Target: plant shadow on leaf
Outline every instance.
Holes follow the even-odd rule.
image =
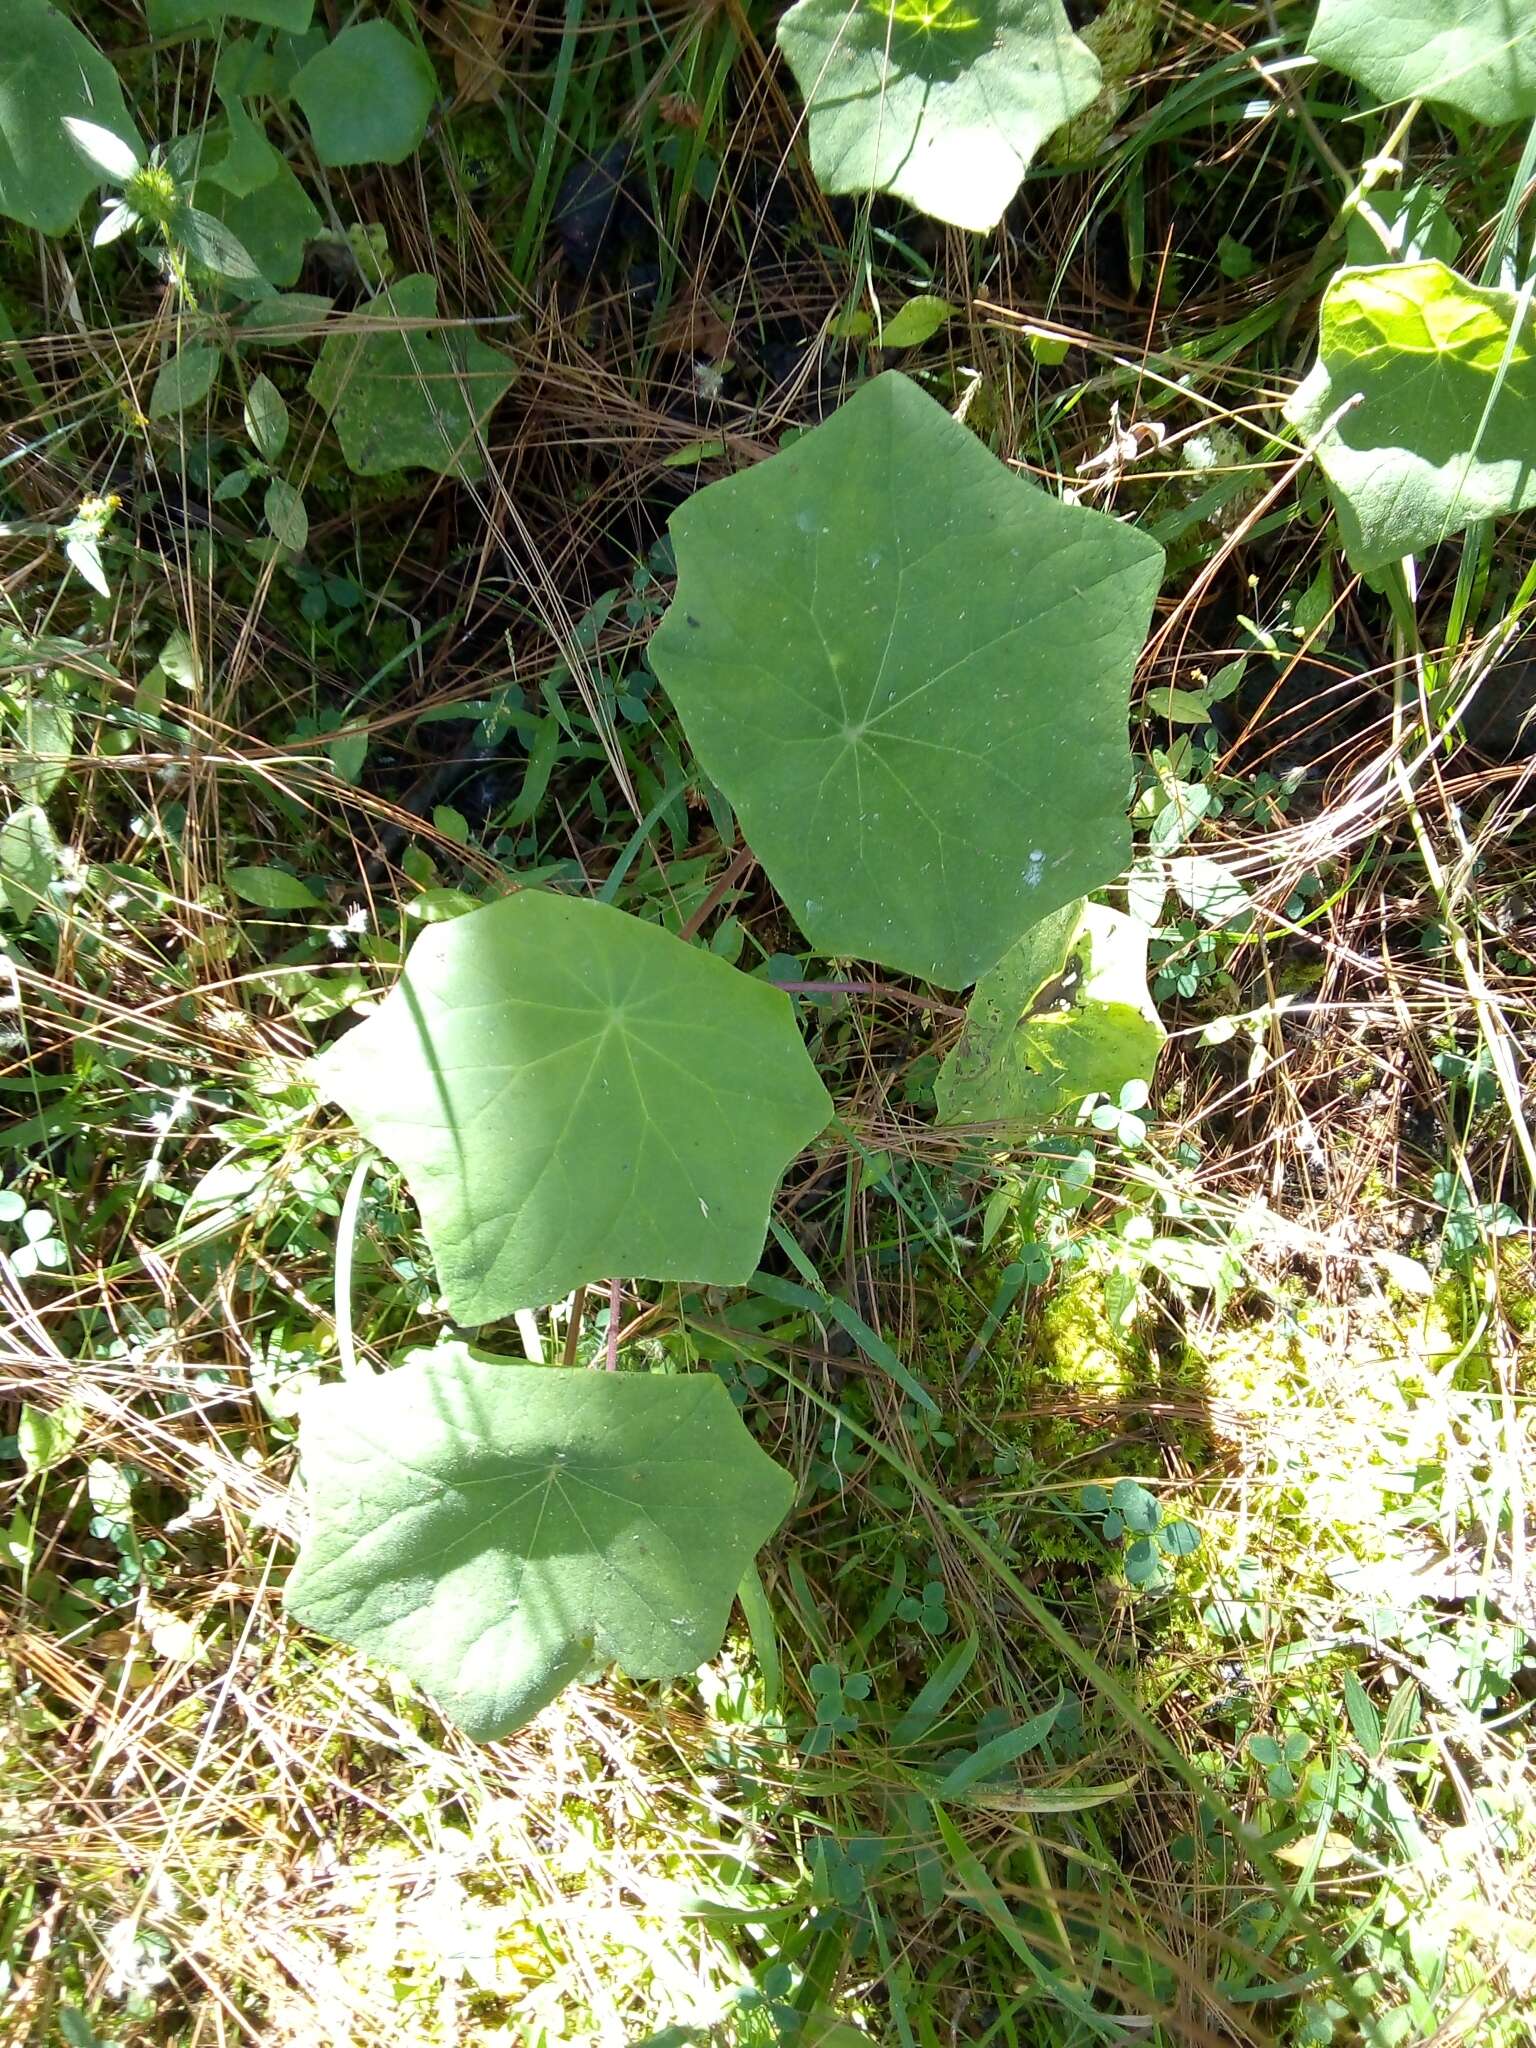
[[[899,0],[890,8],[835,0],[801,0],[781,20],[777,39],[806,96],[813,166],[824,189],[834,192],[891,192],[940,219],[979,231],[999,220],[1037,149],[1052,132],[1093,102],[1101,84],[1099,62],[1073,34],[1059,0],[948,0],[948,5]]]

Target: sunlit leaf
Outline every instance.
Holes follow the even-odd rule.
[[[1149,1078],[1166,1035],[1147,991],[1147,932],[1143,926],[1118,912],[1092,904],[1070,904],[1028,932],[976,986],[960,1040],[946,1059],[935,1084],[940,1120],[945,1123],[992,1123],[1037,1128],[1075,1112],[1088,1095],[1103,1093],[1118,1099],[1126,1083]]]
[[[313,1391],[302,1406],[300,1444],[312,1522],[286,1596],[294,1618],[408,1674],[473,1738],[489,1741],[525,1723],[570,1680],[615,1663],[637,1680],[684,1675],[718,1652],[736,1587],[753,1554],[788,1512],[794,1484],[748,1434],[722,1382],[710,1372],[678,1377],[601,1373],[509,1364],[453,1342],[412,1356],[393,1373]]]
[[[1128,526],[1091,510],[1065,505],[1005,467],[909,379],[888,372],[778,456],[698,492],[671,520],[679,571],[676,599],[651,644],[652,665],[677,707],[698,762],[738,812],[744,835],[809,940],[822,953],[866,958],[958,988],[992,966],[1029,925],[1115,877],[1128,855],[1128,690],[1162,571],[1162,550]]]
[[[560,1299],[579,1284],[620,1276],[742,1284],[756,1267],[767,1230],[769,1200],[786,1165],[827,1122],[832,1107],[797,1034],[787,997],[700,949],[602,904],[527,890],[426,930],[383,1006],[314,1062],[319,1086],[346,1109],[365,1136],[401,1168],[416,1199],[452,1315],[471,1325]]]
[[[92,167],[108,178],[120,183],[132,176],[139,168],[140,160],[137,147],[113,131],[95,122],[66,115],[63,125],[75,147]]]
[[[1536,318],[1514,293],[1472,285],[1440,262],[1424,262],[1343,271],[1330,284],[1322,302],[1319,362],[1287,406],[1287,417],[1303,431],[1328,479],[1347,552],[1354,567],[1366,572],[1431,547],[1475,521],[1536,506]]]
[[[777,39],[807,102],[812,168],[823,189],[829,193],[887,192],[938,218],[977,231],[996,225],[1041,143],[1098,95],[1101,74],[1097,59],[1075,35],[1059,0],[806,0],[801,0],[781,19]]]
[[[1536,11],[1529,0],[1322,0],[1306,48],[1311,55],[1354,78],[1379,102],[1391,103],[1418,98],[1453,106],[1480,120],[1499,123],[1536,117]]]
[[[0,894],[13,914],[24,923],[49,906],[48,889],[59,873],[61,848],[45,810],[37,803],[23,803],[13,810],[0,828]]]

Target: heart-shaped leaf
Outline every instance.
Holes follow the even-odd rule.
[[[912,381],[888,372],[777,457],[698,492],[671,520],[679,570],[676,599],[651,644],[653,668],[673,698],[699,762],[735,808],[748,841],[812,944],[829,954],[868,958],[954,988],[975,980],[1039,919],[1115,877],[1128,855],[1128,686],[1162,573],[1162,550],[1124,523],[1063,503],[1007,469]]]
[[[142,152],[113,67],[80,30],[44,0],[7,0],[4,16],[5,44],[0,86],[0,213],[50,234],[61,234],[73,224],[85,199],[101,182],[102,173],[73,141],[63,123],[72,116],[117,136],[140,159]]]
[[[400,164],[421,142],[437,96],[437,77],[426,54],[387,21],[371,20],[349,26],[305,64],[292,81],[292,94],[308,120],[320,161],[330,167],[375,163]]]
[[[1514,293],[1472,285],[1439,261],[1342,271],[1329,286],[1322,303],[1319,362],[1287,406],[1287,417],[1304,432],[1328,478],[1349,560],[1364,572],[1430,548],[1474,521],[1536,506],[1536,316]]]
[[[1454,106],[1481,121],[1499,123],[1536,117],[1536,12],[1528,0],[1322,0],[1306,48],[1312,56],[1355,79],[1385,104],[1418,98]]]
[[[960,1039],[940,1070],[935,1090],[940,1119],[944,1124],[993,1122],[1037,1129],[1076,1111],[1087,1095],[1103,1093],[1117,1100],[1127,1082],[1149,1080],[1166,1035],[1147,990],[1147,931],[1135,920],[1096,904],[1073,904],[1029,931],[976,986]]]
[[[345,330],[327,339],[310,378],[310,390],[331,415],[348,465],[357,474],[375,475],[416,466],[471,479],[484,473],[478,439],[492,410],[512,382],[513,374],[503,354],[458,330],[435,333],[418,324],[436,317],[436,280],[423,273],[398,281],[342,324]]]
[[[766,1236],[770,1198],[784,1167],[828,1122],[832,1106],[798,1037],[787,997],[703,951],[605,905],[528,890],[426,930],[382,1008],[314,1062],[319,1085],[403,1171],[417,1201],[452,1315],[468,1325],[560,1299],[579,1284],[620,1276],[743,1284],[755,1269]]]
[[[1101,83],[1099,62],[1073,32],[1060,0],[816,0],[800,0],[779,22],[778,42],[807,102],[812,166],[818,182],[828,193],[887,192],[942,220],[979,231],[995,226],[1045,138],[1095,100]]]
[[[301,1408],[301,1449],[312,1523],[285,1599],[297,1620],[407,1673],[473,1738],[489,1741],[523,1724],[573,1679],[616,1662],[637,1680],[684,1675],[718,1652],[736,1587],[755,1550],[777,1529],[793,1498],[792,1479],[757,1446],[715,1374],[664,1377],[511,1365],[454,1343],[413,1354],[393,1373],[316,1390]]]

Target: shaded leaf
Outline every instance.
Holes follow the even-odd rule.
[[[256,190],[246,195],[225,189],[210,179],[198,183],[197,198],[200,211],[220,223],[245,251],[260,279],[278,289],[298,279],[308,241],[319,233],[323,224],[317,208],[288,164],[279,157],[273,176]],[[276,301],[264,300],[269,316]],[[305,316],[294,313],[296,323]]]
[[[302,33],[310,27],[315,0],[145,0],[147,19],[152,32],[159,37],[206,25],[212,27],[230,18],[261,23],[294,33]]]
[[[416,1199],[452,1315],[469,1325],[560,1299],[579,1284],[622,1275],[740,1285],[750,1277],[766,1237],[769,1201],[782,1170],[827,1122],[832,1107],[797,1034],[787,997],[663,931],[601,904],[527,890],[426,930],[383,1006],[313,1063],[318,1086],[346,1109],[365,1136],[401,1168]]]
[[[182,348],[163,365],[157,374],[147,406],[147,414],[151,419],[170,417],[204,400],[211,390],[218,372],[222,354],[220,348],[201,344],[193,344]]]
[[[0,213],[47,233],[60,234],[73,224],[86,197],[101,184],[102,174],[73,142],[63,123],[71,116],[111,132],[138,157],[140,145],[112,65],[75,25],[43,0],[9,0],[5,10],[4,72],[0,82]]]
[[[264,373],[258,373],[248,389],[244,409],[244,418],[247,432],[258,453],[268,461],[275,461],[281,454],[289,432],[289,417],[286,403],[275,385]]]
[[[852,0],[801,0],[779,22],[778,42],[807,102],[812,165],[819,184],[829,193],[888,192],[942,220],[981,231],[996,224],[1045,138],[1096,99],[1102,79],[1098,60],[1074,34],[1060,0]]]
[[[1473,521],[1536,506],[1536,320],[1514,293],[1471,285],[1441,262],[1424,262],[1343,271],[1329,285],[1322,304],[1319,362],[1286,407],[1286,417],[1302,430],[1327,476],[1350,563],[1363,572],[1428,549]]]
[[[1306,47],[1310,55],[1355,79],[1379,102],[1392,103],[1417,98],[1453,106],[1482,121],[1500,123],[1536,117],[1536,13],[1527,0],[1322,0]]]
[[[955,988],[991,967],[1029,925],[1115,876],[1127,857],[1128,685],[1162,572],[1162,550],[1117,520],[1057,501],[1009,471],[906,377],[887,372],[780,455],[698,492],[671,520],[679,570],[676,598],[651,643],[651,665],[673,699],[699,763],[739,814],[745,837],[813,946],[828,954],[866,958]]]
[[[295,1619],[406,1672],[473,1738],[490,1741],[526,1722],[574,1678],[616,1663],[637,1680],[684,1675],[718,1652],[737,1584],[755,1551],[776,1529],[793,1500],[793,1481],[754,1442],[714,1373],[678,1377],[597,1373],[504,1363],[453,1343],[414,1353],[391,1374],[314,1390],[301,1407],[300,1447],[313,1520],[285,1598]]]
[[[264,517],[273,536],[284,548],[297,552],[304,548],[308,540],[309,520],[302,496],[296,488],[285,480],[274,478],[268,483],[263,502]]]
[[[22,804],[9,815],[0,831],[0,890],[13,914],[24,922],[48,907],[47,891],[59,872],[60,846],[46,813],[39,804]]]
[[[1453,265],[1463,239],[1447,214],[1439,192],[1422,180],[1404,191],[1373,191],[1350,216],[1346,233],[1346,259],[1349,266],[1368,267],[1400,261],[1434,260]]]
[[[1029,931],[978,984],[968,1008],[963,1034],[942,1065],[935,1088],[940,1123],[999,1123],[1039,1127],[1077,1110],[1086,1096],[1103,1093],[1118,1099],[1127,1082],[1150,1077],[1166,1035],[1146,987],[1148,931],[1133,919],[1099,905],[1070,904]]]
[[[293,80],[291,92],[308,121],[320,161],[330,167],[375,163],[399,164],[421,143],[437,94],[437,81],[431,62],[417,46],[386,21],[372,19],[347,28],[302,67]]]
[[[270,866],[235,866],[225,870],[223,878],[227,887],[242,900],[261,908],[277,911],[323,907],[320,899],[306,883],[285,870]]]
[[[201,179],[237,197],[247,197],[268,187],[278,176],[284,161],[240,99],[231,96],[225,100],[225,123],[207,134],[205,154],[197,172]]]
[[[371,476],[414,466],[474,479],[485,469],[477,441],[490,414],[514,379],[504,355],[462,331],[435,331],[416,324],[436,317],[436,280],[424,274],[406,278],[378,295],[364,311],[348,317],[343,330],[327,339],[310,379],[310,390],[331,416],[350,469]]]
[[[193,260],[214,276],[238,282],[259,279],[261,273],[251,252],[218,215],[196,206],[183,205],[176,212],[170,225],[170,231]],[[264,198],[267,187],[257,197]]]

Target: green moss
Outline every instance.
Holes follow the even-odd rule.
[[[1042,1348],[1040,1364],[1061,1386],[1119,1393],[1127,1390],[1140,1376],[1141,1353],[1116,1336],[1105,1301],[1100,1275],[1089,1268],[1061,1282],[1039,1312],[1037,1330]]]
[[[1103,12],[1080,32],[1080,38],[1099,60],[1102,73],[1101,91],[1094,102],[1053,137],[1047,148],[1048,160],[1058,168],[1081,168],[1094,162],[1131,96],[1130,80],[1148,64],[1153,50],[1159,16],[1157,0],[1109,0]]]

